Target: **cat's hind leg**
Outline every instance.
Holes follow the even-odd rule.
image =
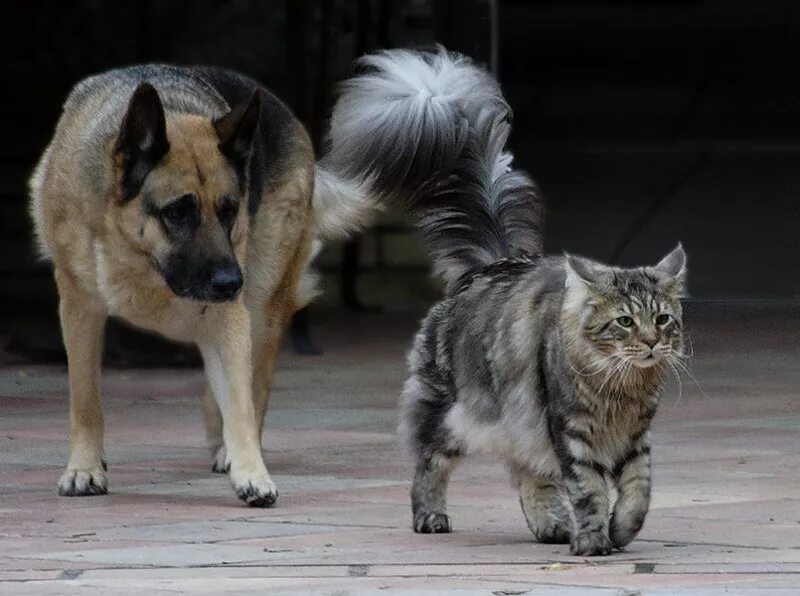
[[[518,483],[520,503],[527,522],[528,526],[538,542],[549,544],[565,544],[570,542],[570,523],[569,512],[562,499],[561,492],[557,480],[549,477],[536,475],[527,471],[514,473]]]
[[[411,494],[413,521],[413,530],[418,533],[446,533],[452,530],[450,518],[446,513],[446,491],[450,475],[457,462],[457,457],[446,454],[435,454],[418,458]]]
[[[411,493],[412,517],[412,529],[418,533],[446,533],[452,530],[451,520],[446,513],[446,492],[450,475],[461,454],[444,422],[450,406],[443,391],[435,392],[431,382],[423,382],[414,374],[406,383],[403,402],[403,427],[416,461],[415,473]]]

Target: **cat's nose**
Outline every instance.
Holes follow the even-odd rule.
[[[654,338],[642,338],[643,343],[648,346],[651,350],[656,345],[658,340]]]

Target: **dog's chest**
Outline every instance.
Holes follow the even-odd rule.
[[[99,250],[95,252],[97,257],[97,287],[107,309],[109,315],[119,317],[140,328],[158,333],[170,339],[187,342],[194,342],[200,329],[205,306],[200,303],[177,298],[159,277],[148,270],[139,266],[118,263],[111,259],[104,258],[103,252]]]
[[[122,304],[117,304],[114,310],[110,310],[110,314],[122,318],[140,328],[157,333],[175,341],[186,342],[197,342],[198,334],[202,322],[203,306],[198,304],[187,304],[187,301],[174,299],[164,304],[154,304],[148,303],[144,308],[132,306],[141,301],[149,302],[146,296],[133,296]]]

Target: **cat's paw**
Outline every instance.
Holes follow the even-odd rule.
[[[570,548],[570,554],[578,556],[605,556],[611,554],[613,546],[611,541],[606,533],[599,531],[593,532],[582,532],[573,537]]]
[[[534,531],[534,536],[539,543],[548,544],[569,544],[571,540],[571,534],[568,526],[557,523],[544,528],[541,528]]]
[[[641,515],[640,517],[622,522],[612,517],[610,528],[610,538],[615,548],[621,549],[631,542],[640,531],[644,521],[644,515]]]
[[[413,525],[414,532],[419,533],[450,533],[452,529],[450,518],[445,513],[421,513],[414,516]]]

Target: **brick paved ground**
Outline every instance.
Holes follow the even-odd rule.
[[[404,377],[404,354],[415,325],[413,316],[371,315],[317,323],[317,335],[326,355],[312,358],[283,353],[264,443],[267,462],[281,492],[277,506],[268,510],[247,509],[236,501],[225,477],[211,474],[203,437],[200,401],[203,380],[200,371],[106,371],[104,381],[111,494],[102,497],[60,498],[54,487],[66,458],[66,377],[62,367],[5,366],[0,372],[0,593],[72,594],[97,590],[113,594],[153,592],[220,594],[252,592],[383,593],[387,587],[413,593],[544,594],[666,594],[684,590],[696,593],[796,594],[800,589],[800,312],[798,306],[693,304],[688,308],[695,349],[693,369],[701,387],[684,378],[682,394],[672,385],[657,418],[654,436],[655,482],[653,506],[642,534],[624,553],[592,560],[570,557],[566,547],[533,543],[503,469],[489,460],[472,460],[457,472],[449,498],[456,531],[450,535],[418,536],[409,531],[409,465],[394,436],[396,397]]]

